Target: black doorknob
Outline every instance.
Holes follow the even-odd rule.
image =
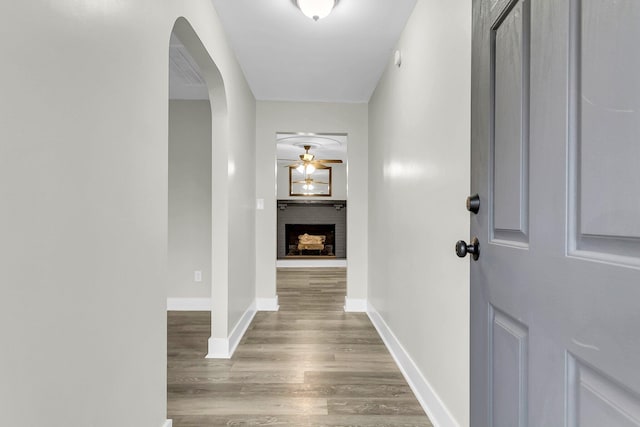
[[[473,260],[478,260],[480,253],[480,244],[478,238],[474,237],[471,242],[471,244],[467,244],[465,241],[461,240],[457,242],[455,247],[456,253],[458,257],[463,258],[468,254],[472,254]]]
[[[473,195],[466,198],[466,206],[467,210],[475,214],[477,214],[479,210],[480,206],[480,198],[478,194],[477,193]]]

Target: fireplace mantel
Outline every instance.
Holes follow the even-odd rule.
[[[291,206],[309,205],[318,206],[333,206],[336,210],[340,210],[346,207],[346,200],[330,200],[326,201],[310,200],[278,200],[277,205],[279,210],[284,210]]]

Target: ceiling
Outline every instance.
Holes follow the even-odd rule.
[[[393,49],[417,0],[341,0],[329,16],[316,22],[304,16],[291,0],[212,0],[233,49],[257,100],[311,101],[322,102],[368,102],[388,61],[392,60]]]
[[[307,145],[311,146],[309,153],[315,155],[317,159],[338,159],[347,162],[347,135],[343,134],[323,134],[301,133],[276,133],[277,147],[277,159],[279,165],[284,165],[299,161],[299,156],[305,152],[304,146]]]
[[[208,100],[209,96],[207,86],[201,75],[201,71],[196,63],[180,40],[172,33],[170,38],[169,57],[169,99],[200,100]]]

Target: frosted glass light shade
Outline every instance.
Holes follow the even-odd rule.
[[[316,21],[325,17],[329,15],[337,2],[336,0],[296,0],[297,5],[306,16]]]
[[[302,164],[295,168],[300,174],[304,174],[308,175],[313,173],[315,171],[315,167],[313,165],[309,164],[305,166],[306,165]]]

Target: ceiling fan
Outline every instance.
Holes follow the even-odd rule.
[[[317,169],[326,169],[330,167],[325,164],[338,163],[343,163],[343,161],[339,159],[316,159],[315,155],[308,153],[312,146],[308,145],[304,145],[305,153],[300,155],[299,156],[300,160],[292,164],[288,165],[288,167],[295,167],[301,173],[310,174]]]
[[[307,177],[303,180],[298,181],[294,181],[291,183],[298,184],[303,184],[303,189],[306,190],[311,190],[315,189],[313,184],[323,184],[328,185],[329,183],[327,182],[317,181],[310,177]]]

